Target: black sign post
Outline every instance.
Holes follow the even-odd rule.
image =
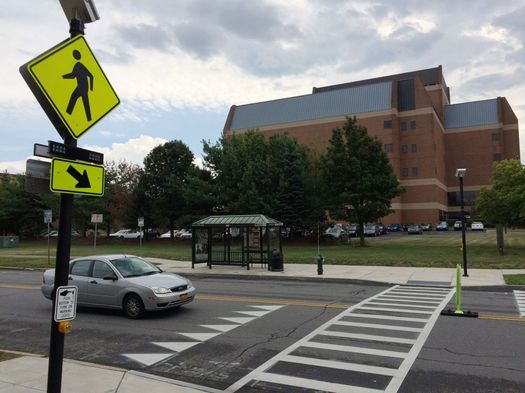
[[[62,193],[60,197],[60,215],[55,274],[53,308],[54,310],[57,294],[57,287],[68,286],[69,266],[71,239],[73,208],[73,195]],[[55,321],[54,316],[52,316],[51,327],[50,346],[48,370],[47,393],[60,393],[61,391],[64,342],[64,334],[59,331],[58,327],[59,323]],[[84,27],[82,22],[73,18],[70,23],[70,33],[72,38],[80,34],[84,34]],[[64,132],[63,136],[65,145],[75,148],[78,142],[70,135]]]

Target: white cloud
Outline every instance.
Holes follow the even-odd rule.
[[[109,147],[90,145],[81,146],[84,148],[102,153],[104,154],[104,162],[113,161],[117,162],[125,160],[130,163],[134,163],[142,166],[145,157],[154,147],[168,142],[165,139],[146,135],[140,135],[140,137],[130,139],[124,143],[114,143]]]
[[[25,172],[26,168],[26,160],[21,160],[17,161],[10,161],[0,162],[0,172],[6,172],[12,174],[20,174]]]

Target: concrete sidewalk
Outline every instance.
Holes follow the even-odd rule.
[[[278,278],[306,280],[310,279],[323,280],[345,280],[378,282],[388,284],[411,284],[456,285],[456,268],[406,267],[370,266],[348,265],[323,265],[323,275],[317,275],[317,264],[285,264],[283,272],[272,272],[259,264],[255,264],[248,269],[238,266],[213,266],[211,270],[204,264],[195,265],[195,269],[191,269],[191,263],[186,261],[177,261],[155,258],[146,258],[160,266],[163,270],[180,274],[186,276],[206,276],[213,277],[226,276],[258,278]],[[501,286],[505,285],[503,274],[525,274],[525,269],[468,269],[469,276],[461,278],[462,286]]]
[[[192,385],[155,376],[137,372],[73,361],[65,360],[63,364],[62,385],[61,392],[66,393],[142,393],[146,392],[159,393],[191,393],[214,392],[213,389],[202,390]],[[48,358],[34,356],[23,356],[11,360],[0,362],[0,393],[32,393],[47,392]]]

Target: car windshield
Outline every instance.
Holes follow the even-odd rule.
[[[123,258],[117,259],[111,261],[114,266],[120,273],[124,278],[142,276],[156,274],[162,272],[159,268],[149,262],[137,257],[127,257]]]

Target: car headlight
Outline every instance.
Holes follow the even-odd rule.
[[[193,287],[193,283],[190,281],[192,280],[186,279],[188,287],[188,288],[192,288]]]
[[[151,287],[152,290],[155,294],[160,295],[167,294],[171,293],[171,290],[169,288],[161,287]]]

